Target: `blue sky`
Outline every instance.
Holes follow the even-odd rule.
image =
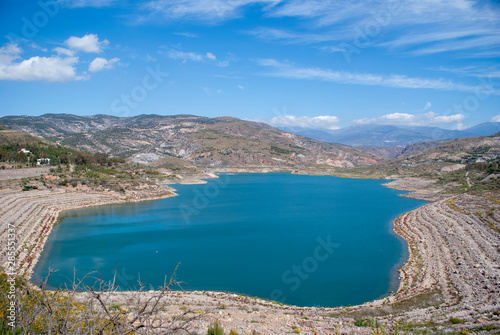
[[[496,1],[450,0],[333,1],[277,0],[154,0],[144,1],[92,0],[36,1],[0,0],[0,115],[39,115],[47,113],[69,113],[81,115],[105,114],[128,116],[152,113],[166,115],[185,113],[212,117],[227,116],[263,121],[278,126],[297,126],[332,129],[362,124],[421,125],[460,129],[486,121],[500,121],[500,4]]]

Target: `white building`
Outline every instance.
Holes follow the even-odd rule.
[[[37,165],[50,165],[50,158],[39,158],[41,159],[37,159]]]

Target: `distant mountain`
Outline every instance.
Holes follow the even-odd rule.
[[[284,132],[266,124],[240,120],[232,117],[209,118],[190,115],[161,116],[157,115],[143,115],[132,117],[117,117],[104,115],[80,116],[65,114],[47,114],[38,117],[28,116],[9,116],[0,118],[0,124],[29,134],[43,137],[59,143],[92,153],[100,152],[107,153],[114,157],[127,158],[134,162],[151,164],[163,158],[174,157],[202,167],[224,168],[229,167],[243,168],[248,167],[268,167],[288,169],[342,167],[360,165],[377,164],[379,158],[369,153],[343,145],[326,143]]]
[[[280,129],[299,135],[310,138],[331,143],[338,143],[346,145],[359,147],[366,146],[372,147],[377,146],[403,146],[425,141],[432,141],[468,137],[491,135],[500,131],[500,123],[496,122],[486,122],[462,131],[454,130],[448,130],[436,127],[420,127],[414,126],[410,127],[386,125],[369,125],[355,126],[334,130],[315,129],[295,127],[280,127]]]
[[[461,136],[459,137],[463,137],[488,136],[500,132],[500,122],[485,122],[472,127],[466,129],[461,132],[468,135],[466,136]]]

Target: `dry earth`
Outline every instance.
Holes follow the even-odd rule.
[[[417,178],[397,178],[387,177],[387,179],[397,179],[393,181],[383,185],[387,187],[405,191],[409,191],[412,193],[404,194],[401,196],[412,198],[424,200],[429,201],[434,201],[444,198],[440,193],[444,189],[436,187],[434,188],[429,188],[430,185],[434,184],[437,180]]]

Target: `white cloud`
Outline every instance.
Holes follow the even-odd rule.
[[[491,119],[491,122],[500,122],[500,114],[495,116]]]
[[[292,79],[298,79],[319,80],[340,83],[393,87],[398,88],[421,89],[430,89],[450,91],[476,92],[481,87],[468,85],[440,79],[413,78],[402,75],[382,75],[366,73],[358,73],[343,71],[336,71],[328,69],[314,68],[302,68],[280,62],[273,59],[262,59],[257,62],[259,65],[273,68],[273,71],[264,74],[266,75]],[[495,95],[500,95],[500,89],[492,90],[487,93]]]
[[[455,115],[440,116],[436,116],[433,118],[431,118],[431,122],[434,124],[448,124],[452,123],[461,122],[465,120],[465,116],[462,114],[453,114]]]
[[[62,2],[64,5],[73,8],[93,7],[96,8],[103,7],[107,7],[112,5],[117,1],[115,0],[67,0]]]
[[[432,106],[431,102],[427,102],[425,106],[424,105],[424,110],[427,110],[431,108]]]
[[[340,128],[336,125],[339,121],[339,117],[327,115],[321,116],[311,117],[303,116],[299,117],[291,115],[283,115],[274,117],[264,122],[277,127],[297,127],[321,129],[329,129],[331,130],[338,129]]]
[[[207,52],[206,55],[207,58],[211,60],[216,60],[216,57],[213,53]]]
[[[0,64],[6,64],[10,63],[16,59],[20,58],[20,54],[22,53],[22,49],[16,44],[12,43],[9,43],[1,48],[0,49]]]
[[[41,57],[37,56],[26,59],[21,58],[22,49],[15,44],[8,44],[0,49],[0,80],[29,81],[65,82],[69,81],[87,79],[82,76],[77,76],[75,66],[78,62],[78,57],[65,57],[63,58],[55,56],[51,57]]]
[[[240,90],[244,90],[245,88],[245,87],[241,85],[237,85],[237,86]]]
[[[89,67],[89,71],[92,72],[96,72],[104,70],[112,69],[115,63],[116,64],[120,60],[119,58],[115,58],[108,60],[107,60],[103,58],[97,57],[90,63]]]
[[[72,49],[89,53],[100,53],[104,47],[105,47],[109,44],[108,40],[99,41],[97,34],[87,34],[80,38],[80,37],[71,36],[70,38],[65,41],[65,44]]]
[[[465,120],[465,116],[463,114],[445,115],[439,115],[433,112],[428,112],[423,114],[396,113],[388,114],[375,118],[366,118],[354,120],[353,123],[361,125],[368,124],[402,125],[415,126],[432,126],[447,125],[456,123],[460,123]]]

